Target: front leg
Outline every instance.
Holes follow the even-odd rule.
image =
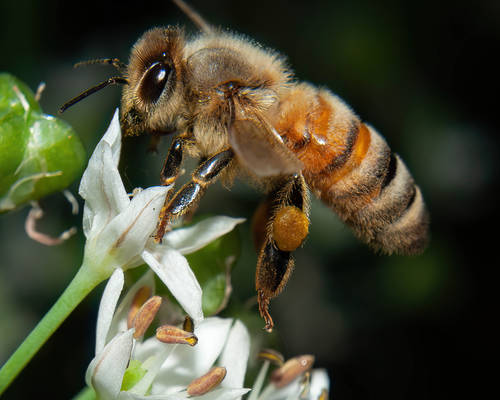
[[[159,215],[159,221],[155,238],[155,242],[160,243],[172,220],[183,215],[192,210],[197,204],[209,184],[213,183],[221,172],[227,167],[235,155],[232,150],[228,149],[220,152],[211,157],[205,161],[196,169],[192,175],[192,179],[181,188],[174,196],[171,200],[167,197]],[[169,181],[165,178],[165,182]]]
[[[263,238],[255,236],[260,249],[256,271],[256,287],[258,294],[259,311],[266,323],[265,328],[268,332],[272,331],[274,324],[269,312],[270,299],[277,296],[283,289],[292,273],[294,264],[292,252],[302,244],[308,233],[309,220],[308,215],[309,208],[307,187],[301,174],[297,174],[285,180],[276,191],[271,192],[264,206],[264,212],[261,207],[261,220],[254,224],[254,229],[259,229],[259,224],[266,223],[266,227]]]

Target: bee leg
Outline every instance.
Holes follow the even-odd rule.
[[[177,178],[179,174],[181,163],[182,163],[184,146],[186,141],[185,137],[179,136],[172,143],[160,175],[161,185],[166,186],[173,184]]]
[[[276,297],[284,288],[293,270],[294,263],[292,252],[302,244],[308,233],[309,221],[308,217],[309,201],[307,189],[304,179],[299,173],[282,182],[278,189],[271,192],[266,202],[270,202],[271,209],[265,233],[265,237],[258,258],[256,272],[256,287],[258,294],[259,311],[266,323],[265,328],[268,332],[272,331],[274,324],[269,312],[269,305],[271,298]]]
[[[160,243],[172,219],[182,216],[194,208],[208,186],[215,181],[217,177],[229,164],[233,158],[234,154],[231,149],[219,152],[205,161],[196,169],[192,175],[192,179],[187,183],[176,193],[172,199],[167,198],[160,212],[159,221],[155,238],[156,243]]]

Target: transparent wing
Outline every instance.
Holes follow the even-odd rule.
[[[260,116],[254,115],[247,119],[237,119],[233,121],[229,128],[229,142],[232,148],[241,164],[260,177],[267,177],[283,175],[289,175],[300,172],[303,168],[303,164],[297,157],[285,144],[275,129]]]

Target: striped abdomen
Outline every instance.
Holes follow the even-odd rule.
[[[289,94],[281,102],[280,115],[276,128],[287,144],[304,164],[303,175],[312,192],[335,211],[345,223],[352,227],[358,237],[376,249],[388,253],[414,254],[423,250],[427,241],[428,227],[428,216],[419,187],[415,183],[402,160],[390,150],[383,137],[371,127],[361,122],[343,101],[326,90],[319,90],[307,84],[300,84],[290,90]]]

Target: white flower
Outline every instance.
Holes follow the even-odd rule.
[[[186,388],[192,380],[204,374],[216,363],[227,368],[227,375],[218,387],[198,398],[202,400],[209,400],[213,399],[226,400],[240,399],[249,390],[242,387],[249,351],[249,335],[241,321],[211,317],[194,326],[198,342],[194,347],[186,345],[161,343],[156,337],[151,337],[143,342],[135,340],[133,336],[135,328],[127,329],[127,313],[137,292],[144,286],[154,289],[154,280],[152,274],[148,272],[132,287],[117,309],[116,305],[123,287],[123,271],[117,268],[108,282],[101,301],[97,323],[96,356],[89,365],[86,376],[87,384],[95,390],[98,399],[108,400],[113,399],[135,399],[176,400],[189,398]],[[131,364],[131,360],[137,360],[145,373],[129,390],[121,390],[126,369]]]
[[[295,374],[291,372],[292,368],[288,368],[288,374],[291,377],[296,376],[290,382],[281,387],[272,382],[272,377],[270,383],[262,390],[263,384],[271,362],[267,359],[262,365],[251,392],[247,400],[324,400],[328,399],[328,395],[330,388],[330,382],[326,370],[322,369],[314,369],[310,371],[310,380],[304,380],[304,371],[299,371]]]
[[[117,168],[120,156],[121,142],[121,132],[117,110],[107,131],[95,149],[81,181],[79,193],[85,200],[83,220],[83,230],[87,239],[84,256],[84,265],[101,280],[108,278],[117,268],[126,269],[147,263],[165,284],[187,313],[197,322],[203,319],[201,304],[201,288],[183,255],[198,250],[218,237],[230,231],[244,220],[227,217],[216,217],[205,220],[191,227],[172,231],[166,234],[161,245],[155,243],[151,237],[158,221],[158,216],[166,195],[171,187],[152,187],[141,191],[129,199]]]

